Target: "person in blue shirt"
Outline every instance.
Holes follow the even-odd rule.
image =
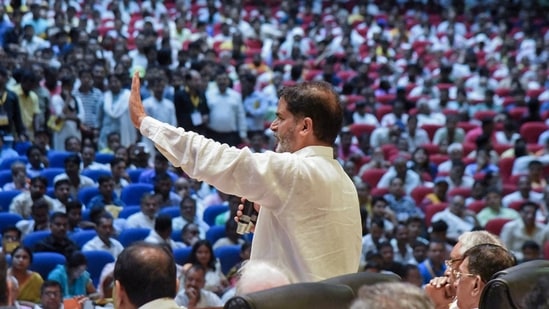
[[[446,270],[446,266],[444,260],[446,254],[446,247],[444,243],[440,241],[432,240],[429,245],[427,255],[427,259],[422,262],[418,266],[422,279],[422,284],[428,284],[432,278],[443,276]]]
[[[98,295],[88,272],[86,271],[87,267],[87,261],[85,256],[79,251],[75,251],[74,253],[67,257],[67,261],[65,265],[58,265],[48,274],[48,280],[59,282],[62,288],[62,294],[64,299],[80,296],[86,296],[93,299],[98,297]]]
[[[98,178],[98,184],[99,194],[93,197],[89,202],[87,208],[90,209],[99,208],[97,207],[103,208],[108,205],[120,206],[122,207],[126,206],[125,204],[114,191],[114,187],[115,185],[112,176],[108,175],[103,175]]]

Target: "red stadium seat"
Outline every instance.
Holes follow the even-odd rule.
[[[433,192],[433,187],[419,186],[415,188],[410,192],[410,196],[413,198],[417,205],[421,204],[426,195]]]
[[[504,225],[509,222],[513,220],[512,219],[500,218],[496,218],[490,220],[486,223],[485,230],[497,236],[499,236]]]
[[[549,127],[543,122],[527,122],[523,124],[522,124],[519,131],[520,135],[524,138],[527,144],[537,144],[538,139],[541,134],[542,133],[547,130],[549,130]]]
[[[481,210],[485,208],[486,204],[487,203],[483,200],[479,200],[481,201],[476,201],[472,202],[468,205],[467,206],[468,209],[474,211],[475,213],[479,213]]]
[[[431,224],[432,217],[437,213],[443,211],[447,208],[447,203],[437,203],[435,204],[430,204],[426,206],[425,215],[425,223],[428,228]]]
[[[383,169],[373,168],[375,169],[370,169],[363,172],[360,176],[361,178],[364,182],[369,184],[372,188],[376,187],[378,183],[382,176],[386,173],[387,169]]]
[[[425,124],[420,127],[425,130],[428,134],[430,141],[433,141],[434,136],[437,130],[442,127],[441,125],[431,124]]]
[[[371,134],[376,128],[376,126],[374,125],[362,124],[352,124],[349,128],[349,129],[354,136],[358,138],[359,138],[365,134],[363,133],[366,133]]]
[[[471,188],[461,187],[457,187],[459,188],[454,188],[449,190],[448,193],[448,197],[461,196],[462,196],[465,198],[466,198],[470,197],[471,193]]]

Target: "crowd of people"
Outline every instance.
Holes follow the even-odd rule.
[[[115,258],[125,249],[116,237],[128,228],[148,228],[150,232],[145,241],[165,244],[173,250],[191,246],[193,257],[177,270],[183,293],[175,298],[179,305],[196,305],[202,298],[217,306],[234,292],[235,280],[222,271],[213,249],[228,245],[243,245],[243,258],[266,259],[286,271],[290,282],[315,281],[351,270],[357,262],[363,271],[392,271],[416,286],[429,286],[432,279],[473,271],[476,258],[457,266],[445,265],[464,233],[485,229],[501,237],[501,244],[520,262],[549,257],[547,167],[549,163],[549,34],[545,14],[549,8],[544,1],[295,1],[278,0],[262,1],[39,1],[29,0],[0,5],[0,162],[7,179],[0,178],[2,191],[14,192],[4,209],[21,217],[15,226],[3,227],[2,251],[13,256],[9,274],[18,281],[20,300],[44,305],[45,290],[59,288],[59,298],[83,295],[104,297],[111,293],[114,263],[106,266],[100,285],[91,285],[83,251],[106,250]],[[301,221],[257,225],[253,247],[233,231],[242,197],[261,204],[262,216],[277,218],[287,212],[303,215]],[[319,167],[312,165],[298,181],[285,173],[304,162],[283,157],[279,162],[269,151],[305,154],[301,147],[326,146],[350,179],[336,183],[325,182],[328,166],[323,149],[310,152],[325,174],[316,177]],[[352,205],[352,197],[346,195],[350,184],[356,189],[360,212],[342,207],[332,222],[315,222],[310,207],[286,208],[286,199],[301,205],[313,205],[313,196],[300,192],[315,189],[315,201],[333,201],[333,191],[343,192],[338,204]],[[316,113],[297,105],[315,97],[316,81],[332,85],[335,95],[343,114],[342,130],[332,131],[337,122],[326,109]],[[67,259],[45,279],[28,269],[34,252],[57,251]],[[128,103],[138,93],[145,114],[159,121],[132,119]],[[236,148],[248,147],[250,154],[190,137],[170,127],[179,127]],[[51,235],[31,248],[18,246],[29,235],[38,231],[51,231]],[[121,192],[136,183],[151,185],[152,190],[130,200]],[[337,271],[307,256],[336,256],[345,250]],[[84,244],[75,244],[69,236],[93,228],[97,236]],[[227,227],[217,243],[205,241],[208,230],[215,225]],[[207,224],[203,215],[208,208],[225,204],[226,210]],[[278,229],[289,233],[274,245],[266,240]],[[334,225],[354,226],[360,220],[362,228],[343,231]],[[138,90],[129,91],[136,73],[141,78]],[[310,235],[321,228],[333,229],[328,240],[326,234]],[[302,125],[288,132],[290,123]],[[330,250],[336,243],[346,248]],[[179,210],[166,216],[171,207]]]

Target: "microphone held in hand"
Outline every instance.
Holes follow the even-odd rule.
[[[253,202],[245,200],[244,205],[242,212],[242,216],[239,218],[236,232],[241,235],[245,234],[250,232],[253,227],[254,227],[257,220],[258,213],[255,209]]]

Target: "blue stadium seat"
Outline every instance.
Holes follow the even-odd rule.
[[[40,176],[44,177],[47,179],[48,183],[48,187],[54,187],[54,178],[58,175],[62,174],[65,172],[64,168],[53,167],[49,167],[44,169],[40,172]]]
[[[32,142],[28,141],[23,142],[19,141],[14,143],[14,150],[18,152],[18,154],[22,156],[26,155],[28,149],[32,144]]]
[[[36,244],[44,239],[52,233],[49,231],[36,231],[30,233],[25,236],[22,240],[23,245],[32,249],[34,248],[35,244]]]
[[[110,252],[99,250],[95,250],[93,251],[82,251],[83,255],[86,257],[87,263],[87,271],[89,272],[94,285],[97,288],[100,282],[100,276],[103,269],[106,264],[111,263],[115,261],[114,257],[112,256]]]
[[[227,274],[229,270],[237,264],[241,259],[240,255],[241,245],[230,245],[228,246],[222,246],[214,249],[214,254],[220,261],[223,274]]]
[[[210,227],[215,225],[215,220],[218,215],[223,213],[229,210],[229,209],[228,205],[213,205],[206,207],[203,213],[203,221],[207,223]]]
[[[110,164],[111,162],[115,157],[115,155],[110,153],[103,153],[97,152],[95,157],[95,161],[102,164]]]
[[[29,269],[39,273],[45,281],[47,279],[50,272],[58,265],[66,265],[66,259],[64,255],[58,253],[50,252],[38,252],[33,254],[33,260],[29,268]]]
[[[140,206],[138,205],[130,205],[132,206],[127,206],[122,209],[118,215],[118,218],[122,219],[126,219],[130,216],[140,211]]]
[[[172,219],[180,216],[180,207],[178,206],[167,206],[169,207],[164,207],[160,209],[158,214],[166,214],[172,217]]]
[[[225,226],[211,226],[206,232],[205,238],[213,245],[217,240],[221,238],[226,237],[225,228]]]
[[[104,175],[107,176],[112,176],[112,174],[110,170],[105,170],[99,169],[95,170],[85,169],[81,171],[81,175],[86,176],[90,178],[95,182],[97,183],[99,177]]]
[[[150,229],[144,228],[127,228],[123,230],[122,230],[118,237],[118,239],[123,246],[126,247],[130,245],[135,242],[143,240],[149,235],[150,231]]]
[[[136,168],[134,169],[127,169],[128,176],[129,176],[132,183],[137,183],[139,182],[139,178],[141,174],[145,169],[146,168]]]
[[[21,193],[21,191],[17,190],[11,190],[9,191],[0,191],[0,211],[4,212],[8,212],[9,211],[9,207],[14,197]]]
[[[12,164],[19,161],[20,162],[24,162],[22,163],[27,164],[28,162],[28,160],[26,156],[18,156],[16,157],[9,158],[2,160],[2,162],[0,164],[0,170],[8,170],[10,169]]]
[[[82,230],[71,234],[69,237],[73,242],[77,244],[80,249],[81,249],[83,245],[96,236],[97,234],[95,230]]]
[[[4,186],[6,184],[12,182],[13,179],[12,178],[11,170],[7,169],[3,170],[0,170],[0,188]]]
[[[47,155],[49,163],[49,167],[52,168],[64,168],[64,160],[69,156],[74,154],[76,153],[71,152],[54,150],[50,150]]]
[[[90,200],[97,195],[99,195],[99,189],[96,187],[84,187],[79,190],[78,195],[78,199],[81,203],[87,207]]]
[[[12,213],[6,212],[0,212],[0,227],[3,228],[10,226],[13,226],[18,222],[23,219],[19,214]]]
[[[140,205],[141,199],[144,193],[149,193],[153,191],[153,185],[149,184],[139,183],[132,183],[122,189],[121,193],[120,198],[126,205]]]

